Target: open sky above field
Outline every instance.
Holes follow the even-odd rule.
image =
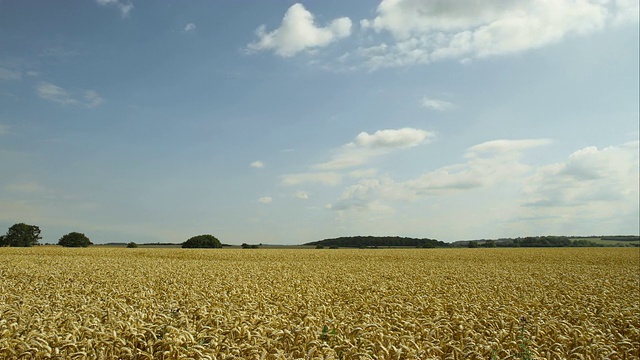
[[[181,242],[194,235],[211,233],[227,244],[262,243],[297,244],[331,237],[357,235],[392,235],[435,238],[443,241],[534,235],[638,234],[639,230],[639,69],[638,0],[525,0],[447,1],[443,0],[323,1],[162,1],[113,0],[57,1],[0,1],[0,234],[17,221],[41,226],[44,242],[54,242],[70,231],[84,232],[92,241]]]

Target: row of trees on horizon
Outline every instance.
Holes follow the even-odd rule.
[[[566,236],[541,236],[510,238],[506,238],[495,240],[481,240],[459,241],[452,243],[448,243],[434,239],[422,238],[415,238],[392,236],[351,236],[349,237],[341,237],[311,242],[303,244],[320,248],[328,247],[333,248],[340,247],[363,248],[398,247],[433,248],[457,248],[461,247],[478,248],[513,247],[600,247],[604,246],[588,239],[582,238],[577,239]],[[637,246],[639,236],[604,236],[600,239],[606,240],[627,242],[629,246]]]
[[[40,228],[36,225],[31,225],[23,223],[18,223],[11,226],[5,235],[0,236],[0,247],[30,247],[40,245],[39,240],[42,240]],[[221,248],[222,244],[215,236],[206,234],[195,236],[182,243],[182,248]],[[71,232],[61,237],[57,244],[64,247],[87,247],[93,244],[87,236],[83,233],[75,232]],[[134,241],[127,244],[127,248],[135,248],[139,246]]]
[[[605,246],[584,238],[577,239],[565,236],[544,236],[509,238],[494,240],[481,240],[461,241],[450,243],[428,238],[414,238],[394,236],[351,236],[326,239],[307,243],[303,245],[319,248],[337,248],[341,247],[358,248],[399,247],[432,248],[441,248],[464,247],[474,248],[483,247],[487,248],[500,247],[598,247]],[[38,226],[18,223],[11,226],[5,235],[0,236],[0,247],[28,247],[40,245],[41,231]],[[230,245],[223,244],[214,235],[204,234],[192,237],[180,244],[168,244],[156,243],[156,245],[179,245],[183,248],[220,248]],[[64,247],[87,247],[93,244],[84,233],[70,232],[60,238],[57,244]],[[629,246],[638,246],[639,236],[603,236],[598,238],[605,240],[628,242]],[[243,243],[241,247],[245,249],[254,249],[260,246]],[[129,242],[126,247],[132,248],[139,247],[135,242]]]
[[[39,227],[35,225],[30,225],[23,223],[18,223],[11,226],[5,235],[0,236],[0,246],[23,247],[28,247],[40,245],[39,240],[42,239],[41,235],[41,231]],[[85,234],[77,232],[71,232],[64,235],[59,239],[58,244],[64,247],[87,247],[93,244]]]

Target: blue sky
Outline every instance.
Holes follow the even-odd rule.
[[[194,235],[209,233],[230,244],[251,243],[297,244],[331,237],[357,235],[393,235],[435,238],[444,241],[538,235],[639,234],[638,1],[553,1],[507,0],[467,1],[421,0],[268,2],[99,0],[95,1],[0,1],[0,229],[19,222],[40,225],[44,242],[54,243],[71,230],[85,233],[92,241],[181,242]]]

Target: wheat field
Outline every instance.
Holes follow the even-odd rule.
[[[99,248],[72,249],[45,246],[30,248],[0,248],[0,359],[493,359],[638,359],[640,355],[640,250],[612,248],[584,249],[322,249],[218,249],[212,250]]]

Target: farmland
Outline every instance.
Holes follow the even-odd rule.
[[[249,250],[232,249],[198,250],[186,249],[64,248],[43,246],[30,248],[0,248],[0,358],[9,359],[172,359],[176,358],[217,359],[495,359],[538,358],[632,359],[640,357],[640,250],[636,248],[488,249],[390,249],[368,250],[265,249]]]

